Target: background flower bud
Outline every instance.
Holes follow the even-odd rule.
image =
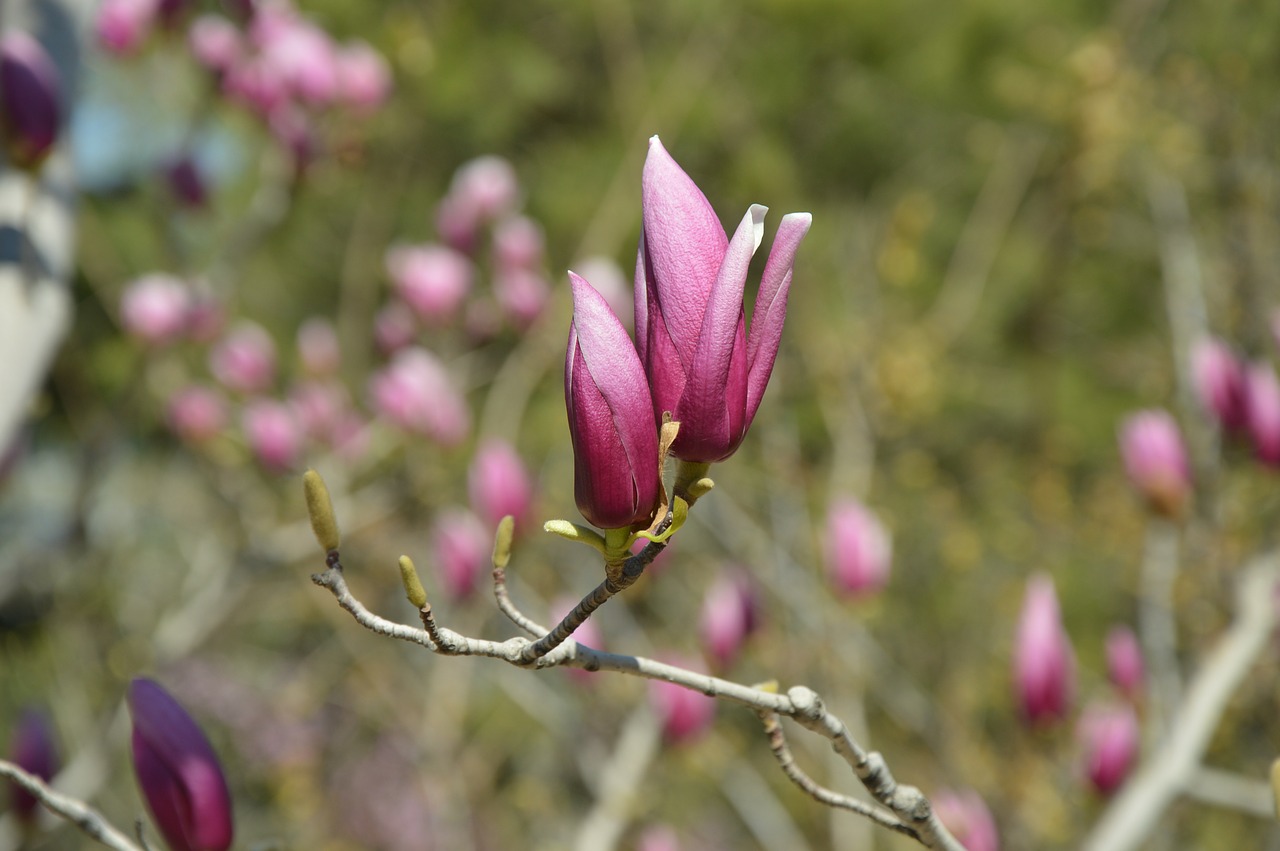
[[[1125,704],[1090,704],[1083,712],[1077,730],[1084,761],[1084,770],[1087,778],[1097,791],[1105,796],[1115,792],[1129,775],[1139,750],[1139,723],[1132,706]]]
[[[470,414],[461,395],[455,388],[443,364],[431,353],[419,347],[409,347],[397,352],[390,364],[370,378],[369,388],[372,406],[382,417],[405,430],[425,435],[446,446],[455,445],[463,439],[470,427]]]
[[[210,352],[209,365],[211,373],[224,386],[231,390],[242,393],[259,393],[268,390],[275,380],[276,358],[275,345],[269,334],[258,324],[248,320],[241,320],[234,325],[225,336]]]
[[[288,405],[273,399],[256,399],[247,404],[242,414],[242,428],[247,444],[260,464],[269,471],[280,472],[295,468],[300,461],[303,439],[302,428]]]
[[[1143,410],[1127,418],[1120,428],[1119,441],[1123,463],[1131,483],[1144,497],[1152,510],[1167,517],[1177,517],[1181,515],[1190,496],[1191,481],[1189,463],[1178,427],[1172,416],[1164,410]]]
[[[1137,700],[1141,696],[1144,680],[1144,665],[1141,649],[1136,637],[1131,629],[1121,625],[1111,629],[1106,640],[1106,657],[1108,678],[1130,700]]]
[[[1235,431],[1242,429],[1247,422],[1243,365],[1224,341],[1211,337],[1198,341],[1193,347],[1191,353],[1191,367],[1194,384],[1203,405],[1217,420],[1224,429]]]
[[[472,263],[465,257],[452,249],[437,245],[395,247],[388,251],[385,260],[387,270],[397,294],[423,320],[429,322],[447,321],[454,316],[471,288],[473,275]]]
[[[1280,383],[1273,368],[1269,363],[1259,362],[1249,365],[1245,374],[1247,426],[1258,459],[1268,466],[1280,466]]]
[[[190,443],[202,443],[217,436],[226,426],[228,417],[227,404],[222,394],[211,388],[193,385],[178,391],[171,396],[167,408],[167,418],[170,427],[179,438]]]
[[[58,69],[41,44],[29,34],[18,30],[12,30],[0,36],[0,133],[10,162],[19,168],[34,169],[47,157],[59,133],[65,107],[62,84]]]
[[[120,311],[121,323],[126,333],[148,344],[158,346],[169,344],[181,338],[188,328],[193,300],[190,288],[181,280],[171,275],[157,273],[140,277],[126,287],[121,298]]]
[[[297,349],[303,368],[310,374],[316,376],[330,376],[337,372],[341,364],[341,348],[334,325],[327,318],[314,317],[302,323],[297,332]]]
[[[532,499],[532,485],[524,465],[515,449],[503,439],[491,438],[481,443],[471,464],[468,480],[471,505],[474,511],[492,528],[505,516],[510,515],[515,518],[517,529],[530,510]]]
[[[1032,723],[1047,723],[1064,717],[1075,694],[1075,663],[1074,652],[1062,624],[1060,610],[1053,580],[1045,573],[1033,575],[1028,582],[1014,647],[1014,681],[1018,703],[1024,717]]]
[[[126,55],[135,52],[150,34],[159,10],[159,0],[103,0],[95,21],[95,30],[99,46],[111,54]]]
[[[434,525],[434,542],[437,568],[442,585],[448,597],[454,600],[463,599],[473,594],[479,585],[481,577],[487,574],[492,546],[492,539],[479,518],[465,509],[458,508],[442,512]]]
[[[132,741],[133,763],[139,786],[157,827],[171,851],[225,851],[232,844],[233,830],[231,797],[220,764],[208,740],[192,718],[157,682],[139,677],[130,684],[127,700],[133,724]]]
[[[391,70],[382,54],[366,42],[358,40],[344,44],[337,52],[338,96],[343,103],[361,112],[370,112],[382,105],[390,95],[392,84]]]
[[[892,557],[892,543],[886,530],[873,513],[854,498],[835,501],[828,511],[826,534],[826,553],[829,576],[836,588],[855,597],[866,596],[879,591],[887,583]]]
[[[994,818],[982,798],[972,790],[957,791],[942,790],[931,797],[936,816],[968,851],[999,851],[999,838]]]
[[[45,714],[33,708],[28,708],[22,712],[10,738],[9,749],[9,759],[25,771],[47,782],[53,779],[59,769],[59,761],[51,724]],[[21,822],[32,824],[38,816],[39,802],[30,792],[16,784],[11,784],[11,801],[14,814]]]
[[[760,617],[760,601],[758,592],[748,573],[740,567],[731,567],[720,572],[704,597],[700,620],[700,635],[704,650],[720,671],[730,667],[747,639],[758,628]]]
[[[648,691],[651,706],[660,719],[665,740],[670,743],[686,743],[697,739],[709,729],[714,718],[716,703],[715,699],[704,694],[663,680],[648,680]],[[672,659],[670,664],[696,671],[701,669],[696,663],[686,659]]]

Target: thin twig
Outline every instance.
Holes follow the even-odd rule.
[[[5,777],[23,787],[51,811],[74,825],[89,837],[106,846],[121,851],[143,851],[143,849],[114,827],[96,810],[79,800],[55,791],[38,777],[27,772],[12,762],[0,760],[0,777]]]
[[[1139,628],[1144,654],[1150,668],[1150,689],[1149,745],[1158,746],[1168,730],[1182,690],[1182,679],[1177,656],[1177,637],[1174,610],[1174,592],[1178,569],[1179,545],[1178,528],[1165,519],[1153,518],[1148,525],[1141,575],[1141,594],[1139,612]]]

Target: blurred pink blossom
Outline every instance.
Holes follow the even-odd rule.
[[[1090,704],[1084,711],[1078,724],[1077,733],[1083,753],[1085,775],[1097,791],[1104,795],[1110,795],[1120,787],[1128,776],[1137,757],[1139,748],[1139,729],[1137,717],[1130,704]]]
[[[242,414],[242,427],[248,446],[262,466],[271,472],[282,472],[295,468],[301,455],[303,436],[301,428],[289,406],[276,400],[260,398],[247,403]]]
[[[526,519],[531,506],[533,491],[528,472],[514,447],[504,440],[492,438],[483,441],[478,448],[470,468],[468,482],[471,505],[474,511],[493,528],[504,516],[512,515],[518,529]]]
[[[257,54],[237,58],[225,71],[221,87],[228,98],[247,107],[260,116],[268,116],[287,102],[289,96],[287,83],[277,68]]]
[[[416,336],[418,328],[413,312],[401,302],[393,301],[379,310],[374,319],[374,339],[378,349],[384,356],[389,356],[411,344]]]
[[[649,826],[639,836],[636,843],[636,851],[682,851],[677,832],[669,825],[662,824]]]
[[[188,327],[192,298],[191,290],[184,282],[173,276],[161,273],[153,273],[139,278],[128,285],[122,294],[120,308],[121,322],[126,333],[150,345],[160,346],[172,343],[181,338]]]
[[[500,268],[534,270],[542,264],[545,238],[541,227],[534,221],[523,215],[514,215],[505,218],[496,225],[493,237],[493,250],[496,263]]]
[[[1235,431],[1242,429],[1246,423],[1244,366],[1225,342],[1215,337],[1207,337],[1197,342],[1191,350],[1191,367],[1194,384],[1203,405],[1217,420],[1224,429]]]
[[[1133,631],[1126,626],[1118,625],[1109,631],[1106,641],[1106,657],[1108,678],[1130,700],[1137,700],[1141,696],[1144,680],[1144,664],[1141,649]]]
[[[275,378],[276,356],[274,341],[263,327],[249,320],[241,320],[232,326],[224,337],[210,352],[209,365],[212,375],[224,386],[233,391],[249,394],[263,392],[270,388]]]
[[[892,543],[887,532],[876,516],[859,501],[847,498],[834,501],[828,512],[826,534],[826,550],[829,575],[836,588],[855,597],[866,596],[880,591],[888,580],[892,554]]]
[[[262,58],[274,73],[278,75],[292,95],[311,105],[324,106],[334,101],[339,91],[338,67],[336,49],[328,34],[314,23],[297,17],[290,25],[282,25],[272,29],[260,32],[259,43]]]
[[[244,48],[242,36],[239,29],[229,20],[216,14],[203,14],[192,20],[188,33],[188,45],[194,58],[200,65],[217,74],[224,73],[242,58]]]
[[[650,704],[661,721],[664,738],[671,743],[684,743],[693,741],[708,731],[714,718],[717,701],[707,695],[663,680],[648,680],[648,688]],[[701,671],[700,667],[689,659],[666,659],[671,664],[694,671]]]
[[[296,344],[303,370],[314,376],[330,376],[337,372],[341,363],[341,350],[336,330],[328,319],[320,317],[312,317],[300,325],[297,332]]]
[[[339,96],[344,103],[361,111],[371,111],[382,105],[390,95],[392,84],[391,71],[383,55],[366,42],[359,40],[346,43],[336,54],[339,85]]]
[[[435,355],[419,347],[408,347],[397,352],[389,365],[371,377],[369,387],[372,406],[384,418],[403,429],[425,435],[445,445],[455,445],[463,439],[470,427],[470,414],[460,393],[455,389],[447,372]]]
[[[226,325],[227,318],[225,308],[210,295],[197,291],[188,312],[187,335],[192,341],[207,344],[212,342],[222,335]]]
[[[700,634],[704,650],[719,671],[731,667],[746,640],[758,627],[760,611],[760,600],[758,592],[749,574],[741,567],[730,567],[721,571],[711,585],[704,598],[700,618]]]
[[[439,578],[447,596],[454,600],[466,598],[476,590],[482,577],[488,573],[493,544],[483,524],[475,515],[466,509],[456,508],[441,512],[434,525],[434,546]]]
[[[167,408],[167,419],[170,427],[179,438],[190,443],[201,443],[216,437],[226,426],[228,419],[227,403],[222,394],[212,388],[196,385],[191,385],[175,393],[170,397]]]
[[[482,156],[463,164],[455,173],[448,193],[441,203],[436,216],[437,231],[447,243],[460,251],[471,252],[475,248],[480,228],[513,209],[519,200],[519,184],[514,170],[509,162],[497,156]]]
[[[422,320],[430,322],[447,321],[454,316],[472,285],[473,272],[471,261],[452,249],[438,245],[395,246],[387,252],[385,260],[386,268],[399,297],[414,310]]]
[[[528,328],[541,314],[546,305],[550,295],[550,284],[541,273],[519,268],[502,270],[494,277],[493,286],[497,300],[505,316],[519,329]]]
[[[1280,383],[1272,366],[1265,362],[1255,362],[1247,368],[1245,380],[1246,394],[1247,426],[1258,459],[1270,466],[1280,466]]]
[[[1125,468],[1131,483],[1143,496],[1152,510],[1167,517],[1179,517],[1182,513],[1191,494],[1190,468],[1183,442],[1176,422],[1168,412],[1156,408],[1138,412],[1130,416],[1122,423],[1119,433],[1119,445]]]
[[[159,10],[158,0],[104,0],[98,10],[94,25],[98,44],[108,52],[118,55],[130,54],[137,50],[150,33]]]
[[[1053,581],[1047,574],[1037,573],[1029,579],[1018,626],[1014,651],[1014,683],[1019,705],[1024,717],[1033,724],[1047,723],[1064,717],[1073,698],[1075,686],[1075,661],[1074,652],[1061,620],[1061,614]]]
[[[313,379],[294,384],[289,395],[289,405],[298,423],[306,435],[317,441],[327,443],[340,423],[345,419],[351,408],[351,401],[345,386],[338,382]]]
[[[933,796],[932,801],[936,815],[943,824],[968,851],[999,851],[999,838],[994,818],[982,798],[972,790],[957,791],[943,790]]]

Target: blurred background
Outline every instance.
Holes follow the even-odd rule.
[[[1176,659],[1190,669],[1232,617],[1232,578],[1245,559],[1275,543],[1276,475],[1218,430],[1195,396],[1188,352],[1207,333],[1262,362],[1273,359],[1277,217],[1277,7],[1266,4],[922,2],[786,0],[522,3],[297,1],[297,8],[166,2],[145,21],[122,2],[85,10],[80,74],[69,87],[62,148],[77,185],[71,327],[13,445],[0,484],[0,734],[33,704],[53,719],[67,784],[124,828],[143,810],[129,768],[124,689],[134,675],[156,676],[199,720],[222,757],[236,804],[237,848],[564,849],[604,818],[622,848],[898,849],[914,844],[808,800],[778,772],[753,713],[723,704],[710,724],[674,730],[667,706],[634,677],[521,671],[487,660],[440,658],[362,630],[307,578],[324,566],[306,523],[299,473],[314,465],[334,490],[351,590],[379,614],[416,623],[397,581],[396,557],[415,558],[444,626],[493,639],[515,634],[489,595],[482,448],[513,447],[531,489],[510,571],[516,602],[544,622],[601,579],[593,554],[539,531],[546,518],[577,519],[562,384],[570,267],[616,297],[625,322],[640,221],[640,169],[655,133],[732,228],[750,203],[769,205],[766,244],[783,213],[809,210],[815,222],[797,262],[782,350],[756,424],[660,564],[595,618],[605,649],[685,660],[746,684],[774,678],[815,688],[902,780],[926,791],[975,789],[993,813],[1005,848],[1076,848],[1107,802],[1086,780],[1074,723],[1086,702],[1112,699],[1103,648],[1112,626],[1136,626],[1142,561],[1157,550],[1175,563]],[[1079,666],[1075,702],[1060,723],[1028,727],[1020,715],[1011,661],[1027,578],[1051,575]],[[1179,525],[1154,517],[1126,480],[1115,436],[1124,416],[1158,406],[1176,416],[1193,460],[1194,495]],[[1206,762],[1260,780],[1279,748],[1274,647],[1219,726]],[[892,566],[883,588],[837,582],[825,542],[828,508],[850,498],[865,504],[892,538]],[[1274,819],[1186,800],[1171,809],[1158,847],[1278,847]],[[728,657],[709,650],[699,613],[719,576],[747,576],[756,629]],[[858,784],[822,741],[792,733],[798,760],[822,783],[850,793]],[[85,848],[71,828],[51,825],[25,848]],[[11,815],[0,821],[5,848],[20,847]],[[338,69],[337,51],[380,56]]]

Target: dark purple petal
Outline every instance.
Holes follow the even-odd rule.
[[[30,168],[40,163],[47,155],[57,136],[61,122],[63,105],[60,77],[57,68],[41,44],[25,32],[13,30],[0,37],[0,123],[11,159],[19,167]]]
[[[10,759],[21,768],[45,781],[51,780],[58,771],[59,763],[52,730],[46,716],[35,709],[26,709],[22,714],[12,736],[10,744]],[[34,821],[39,801],[23,787],[13,784],[11,798],[14,812],[21,821]]]

